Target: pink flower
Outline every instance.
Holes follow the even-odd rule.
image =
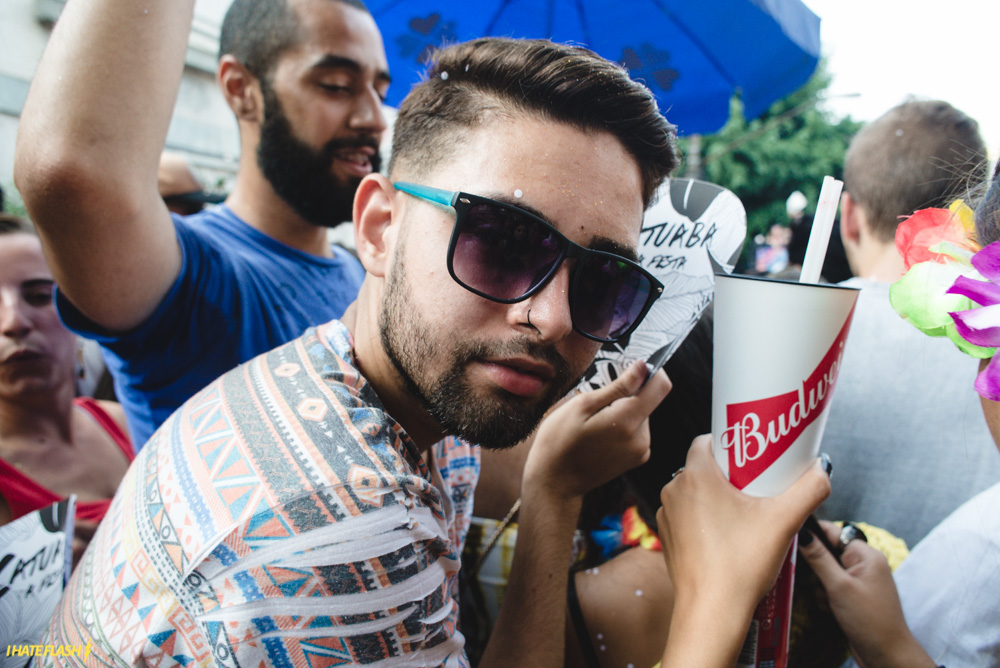
[[[947,209],[936,208],[919,210],[901,223],[897,228],[895,239],[895,246],[903,259],[907,270],[917,263],[929,261],[942,263],[947,261],[946,256],[929,250],[942,241],[950,242],[959,247],[974,252],[978,250],[978,246],[970,240],[974,235],[973,213],[962,201],[957,201]]]

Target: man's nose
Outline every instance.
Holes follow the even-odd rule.
[[[513,314],[519,325],[535,330],[543,341],[553,342],[561,340],[572,332],[573,326],[569,303],[570,267],[565,261],[541,290],[528,299],[514,305]]]
[[[354,103],[349,121],[352,129],[361,130],[380,134],[386,130],[387,124],[383,110],[382,99],[374,88],[368,87],[356,97]]]

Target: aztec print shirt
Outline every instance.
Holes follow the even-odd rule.
[[[456,629],[459,557],[471,517],[471,498],[479,473],[479,449],[452,437],[434,446],[430,466],[354,366],[351,335],[339,321],[332,321],[227,373],[189,400],[158,430],[128,472],[101,527],[71,581],[54,618],[47,644],[89,646],[88,666],[205,667],[326,667],[350,664],[373,666],[468,666],[461,633]],[[62,665],[63,658],[45,657],[49,665]]]

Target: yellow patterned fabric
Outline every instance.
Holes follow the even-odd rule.
[[[890,566],[893,571],[904,561],[909,554],[909,550],[904,540],[895,536],[884,529],[862,522],[852,522],[865,533],[869,545],[881,552],[886,556]],[[842,526],[843,522],[837,523]]]

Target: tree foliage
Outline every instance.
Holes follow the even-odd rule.
[[[748,239],[766,232],[771,224],[787,222],[785,200],[796,189],[805,194],[809,202],[808,213],[814,213],[823,177],[829,175],[842,180],[844,155],[849,142],[861,125],[850,118],[836,119],[822,107],[823,94],[829,86],[830,78],[822,62],[813,77],[798,91],[772,105],[762,117],[749,121],[743,117],[742,106],[736,97],[732,103],[730,119],[725,127],[716,134],[701,137],[701,175],[688,174],[730,189],[741,199],[748,213]],[[690,169],[692,141],[683,137],[680,144]]]
[[[13,183],[0,184],[0,212],[6,213],[27,218],[27,213],[19,194],[14,187]]]

